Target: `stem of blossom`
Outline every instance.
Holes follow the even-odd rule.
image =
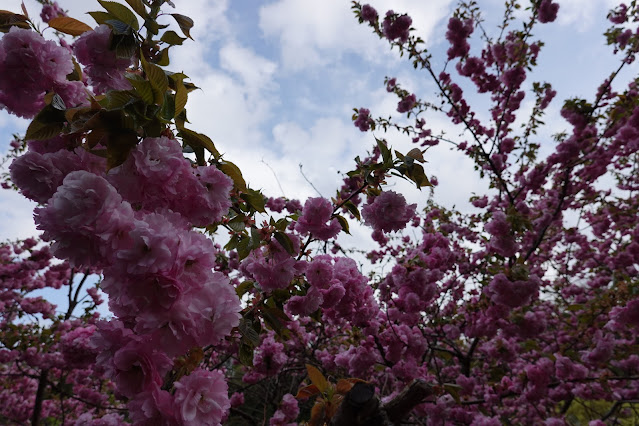
[[[317,193],[320,197],[324,197],[320,192],[308,178],[304,173],[303,170],[303,166],[300,162],[299,167],[300,172],[306,181],[306,182],[310,184],[311,186]]]
[[[451,106],[456,112],[461,121],[463,122],[465,127],[471,134],[476,142],[478,147],[481,151],[481,155],[483,156],[490,166],[507,195],[511,205],[514,205],[514,199],[505,181],[488,154],[484,149],[479,138],[466,119],[466,117],[463,117],[456,104],[452,100],[442,85],[432,69],[430,63],[427,59],[423,61],[423,67],[428,71],[439,90]],[[414,49],[410,52],[413,56],[413,52],[417,57],[417,53]]]
[[[635,403],[639,403],[639,400],[619,400],[621,401],[616,401],[607,413],[603,416],[602,416],[601,420],[604,421],[606,420],[616,413],[616,412],[624,403],[628,403],[632,404]]]
[[[35,401],[33,411],[32,420],[31,422],[32,426],[39,426],[44,396],[44,392],[46,388],[47,384],[48,369],[43,369],[40,374],[38,381],[38,387],[36,393]]]
[[[524,262],[528,260],[528,259],[540,245],[547,231],[561,210],[566,196],[569,180],[571,170],[572,172],[572,167],[566,170],[562,185],[561,192],[559,197],[559,201],[551,217],[551,220],[543,228],[538,235],[535,241],[526,254],[523,259]]]
[[[72,286],[73,278],[73,273],[70,279],[69,286],[70,286],[69,291],[69,306],[66,314],[65,315],[64,319],[67,320],[71,317],[74,310],[78,303],[78,299],[80,290],[86,281],[89,275],[89,271],[88,268],[85,272],[84,276],[78,285],[74,294],[73,299],[71,299]]]
[[[419,379],[415,379],[410,385],[405,388],[402,392],[386,404],[383,407],[390,421],[397,425],[401,424],[401,420],[417,405],[421,403],[433,393],[432,387],[423,380]]]

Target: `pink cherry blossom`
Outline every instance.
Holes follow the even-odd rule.
[[[34,31],[15,27],[11,27],[8,33],[0,39],[0,108],[4,108],[20,117],[31,118],[44,106],[44,98],[45,92],[53,90],[55,84],[66,81],[66,75],[72,72],[73,66],[70,53],[52,41],[48,41]]]
[[[374,230],[379,230],[386,232],[402,230],[415,214],[416,204],[407,204],[404,196],[393,191],[385,191],[374,200],[362,208],[362,215],[366,224],[370,225]]]
[[[295,227],[297,231],[303,234],[310,233],[317,238],[325,241],[335,237],[341,229],[341,226],[336,218],[331,219],[333,212],[332,204],[324,198],[318,197],[314,198],[310,198],[305,202],[304,207]]]
[[[127,90],[132,87],[124,75],[124,71],[132,64],[131,58],[121,58],[117,57],[115,51],[110,49],[111,29],[106,25],[100,25],[93,31],[88,31],[82,34],[75,42],[73,46],[73,50],[79,62],[84,66],[84,70],[88,77],[88,82],[98,94],[103,93],[109,90]]]
[[[230,408],[230,404],[227,392],[228,388],[222,372],[218,370],[209,371],[201,369],[197,369],[187,376],[182,377],[175,385],[174,405],[176,410],[176,416],[182,425],[220,425],[222,419]]]

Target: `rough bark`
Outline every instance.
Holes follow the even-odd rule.
[[[386,404],[382,405],[379,399],[375,394],[374,385],[365,383],[356,383],[346,395],[337,412],[331,422],[331,426],[395,426],[400,425],[403,419],[407,417],[413,408],[432,394],[432,388],[422,380],[415,380],[402,391],[402,392]]]

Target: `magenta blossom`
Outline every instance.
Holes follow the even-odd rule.
[[[404,113],[409,111],[414,107],[417,102],[416,95],[414,94],[410,94],[412,95],[407,96],[400,100],[397,107],[397,111],[401,113]]]
[[[371,6],[368,4],[362,5],[361,16],[363,20],[368,22],[373,23],[378,19],[378,14],[376,10]]]
[[[416,204],[407,205],[404,196],[393,191],[385,191],[372,202],[366,205],[362,209],[362,215],[366,223],[375,230],[380,230],[386,232],[397,231],[404,228],[415,214],[416,208]]]
[[[358,127],[360,131],[365,132],[369,130],[371,126],[372,120],[370,116],[370,110],[365,108],[360,108],[357,114],[357,117],[354,122],[355,127]]]
[[[42,10],[40,16],[43,22],[47,23],[53,18],[66,16],[66,14],[62,8],[58,4],[55,0],[51,3],[43,5]]]
[[[548,23],[552,22],[556,19],[559,8],[559,4],[554,3],[550,0],[542,0],[537,10],[538,15],[538,19],[540,23]]]
[[[383,22],[383,33],[386,38],[392,41],[398,39],[401,44],[405,43],[408,39],[410,32],[410,27],[412,23],[412,19],[407,15],[402,15],[398,16],[391,10],[389,10],[386,15]]]

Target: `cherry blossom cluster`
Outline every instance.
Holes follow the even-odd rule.
[[[227,277],[213,270],[216,264],[212,241],[192,228],[219,222],[231,205],[229,195],[233,182],[214,166],[194,166],[185,158],[178,141],[165,137],[143,139],[132,151],[124,163],[107,171],[107,161],[86,149],[81,135],[56,136],[51,139],[28,141],[28,152],[15,160],[10,167],[12,181],[24,195],[40,204],[35,213],[36,223],[46,241],[51,242],[51,253],[75,268],[103,271],[102,289],[109,297],[109,308],[117,318],[68,332],[61,340],[63,356],[78,368],[92,366],[100,376],[113,381],[116,394],[127,399],[131,418],[138,424],[218,424],[229,408],[226,384],[222,372],[201,370],[187,371],[176,377],[168,375],[176,358],[186,355],[190,350],[218,343],[238,324],[240,307],[238,298]],[[28,29],[13,28],[0,41],[4,107],[17,115],[31,117],[45,105],[44,92],[57,92],[69,108],[86,102],[90,92],[81,81],[66,81],[73,68],[70,51]],[[110,48],[111,28],[103,25],[85,33],[74,43],[74,51],[96,93],[131,88],[123,73],[132,63],[132,59],[119,59]],[[23,311],[51,316],[51,308],[42,300],[25,298],[20,301]],[[67,97],[60,88],[69,85],[81,86],[78,98]],[[19,73],[32,87],[13,81]],[[39,364],[43,372],[54,366]],[[10,103],[19,100],[30,105]]]
[[[37,249],[34,240],[0,248],[1,325],[15,324],[19,314],[55,318],[52,304],[26,294],[35,288],[72,285],[72,271],[101,272],[113,319],[100,322],[95,314],[60,319],[50,333],[24,327],[14,335],[5,334],[0,351],[0,365],[11,386],[2,387],[2,400],[10,401],[2,415],[18,423],[33,417],[73,418],[76,424],[219,424],[225,421],[286,425],[308,420],[315,424],[344,424],[351,385],[364,382],[374,390],[375,403],[355,414],[362,425],[385,416],[417,424],[568,424],[576,417],[597,425],[631,419],[639,396],[639,357],[636,353],[639,321],[639,232],[635,222],[639,208],[639,89],[636,81],[620,82],[618,71],[605,80],[591,99],[570,99],[560,109],[568,130],[556,136],[548,155],[541,154],[538,132],[557,93],[549,82],[529,82],[543,45],[533,37],[540,25],[554,22],[561,11],[556,1],[534,0],[526,16],[513,1],[505,4],[504,26],[495,37],[483,37],[482,16],[474,3],[462,3],[446,24],[444,68],[439,70],[421,41],[412,35],[412,18],[392,11],[380,15],[371,5],[354,5],[356,16],[433,79],[443,104],[435,106],[404,90],[396,78],[385,80],[386,91],[398,97],[397,112],[409,119],[409,125],[375,117],[367,107],[356,110],[354,125],[363,132],[396,129],[408,134],[418,148],[401,155],[376,134],[375,146],[346,176],[334,199],[312,198],[303,201],[264,197],[236,176],[203,135],[187,131],[176,117],[175,133],[196,152],[196,163],[186,158],[171,128],[149,137],[152,126],[133,133],[135,141],[114,164],[113,143],[124,131],[96,141],[93,133],[71,132],[27,141],[27,152],[10,165],[11,179],[24,195],[38,203],[35,220],[50,248]],[[0,105],[14,114],[32,118],[57,93],[67,107],[99,108],[90,96],[114,92],[138,93],[131,83],[153,71],[146,58],[123,58],[111,50],[112,29],[106,24],[80,35],[72,48],[92,89],[72,77],[71,52],[29,30],[14,27],[0,41],[0,76],[24,71],[40,80],[20,83],[34,97],[17,101],[17,87],[0,83]],[[424,175],[424,149],[444,141],[473,162],[478,175],[489,180],[491,191],[471,198],[472,211],[463,213],[429,201],[422,211],[385,185],[397,173],[421,187],[437,183]],[[639,46],[636,4],[615,8],[606,37],[620,57],[620,69],[632,63]],[[334,240],[356,219],[369,226],[379,247],[366,253],[367,266]],[[461,132],[438,136],[422,116],[425,110],[444,114]],[[194,227],[229,230],[229,243],[222,248]],[[468,93],[486,94],[491,106],[481,115]],[[169,87],[163,95],[176,97],[182,83],[165,74]],[[534,106],[521,127],[515,125],[526,99]],[[43,387],[58,395],[57,401],[36,396]],[[429,390],[417,398],[410,392],[416,382]],[[100,293],[92,287],[86,299],[99,305]],[[399,415],[391,409],[398,398],[407,404]],[[211,150],[211,165],[202,160],[201,147]],[[45,16],[60,14],[52,3]],[[53,255],[65,263],[49,265]],[[76,98],[63,90],[72,84]]]

